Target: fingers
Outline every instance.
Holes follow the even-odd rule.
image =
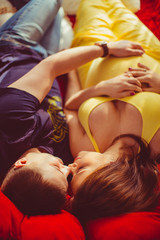
[[[124,91],[118,94],[120,95],[117,97],[121,98],[135,95],[135,92],[133,91],[127,90],[129,91]]]
[[[146,72],[148,70],[140,68],[134,68],[130,67],[127,69],[131,72],[135,71],[140,72]]]
[[[131,72],[126,72],[125,71],[124,76],[129,77],[133,77],[133,76]]]
[[[133,83],[131,84],[139,85],[137,86],[141,87],[141,83],[138,78],[135,78],[135,77],[132,73],[128,72],[123,74],[125,75],[123,76],[129,77],[128,82]],[[136,74],[135,73],[135,75],[136,75]]]
[[[144,53],[144,51],[143,47],[139,44],[135,43],[132,43],[132,47],[135,49],[139,49],[143,51]]]
[[[131,96],[134,96],[136,94],[135,91],[127,90],[125,91],[124,91],[120,93],[119,93],[117,97],[120,98]]]
[[[146,66],[141,63],[136,64],[139,66],[137,67],[143,68],[147,70],[150,70],[150,68]]]
[[[142,88],[134,84],[128,83],[128,90],[134,91],[137,92],[142,92]]]
[[[146,72],[146,71],[151,69],[141,63],[139,63],[137,64],[139,68],[135,68],[129,67],[128,70],[131,71],[141,71]]]
[[[137,79],[142,83],[150,83],[150,79],[148,77],[144,76],[139,76]]]
[[[139,56],[143,55],[144,51],[141,49],[139,49],[135,48],[137,49],[132,48],[134,49],[131,48],[129,49],[128,50],[129,56]]]
[[[122,89],[126,88],[124,89],[128,91],[129,90],[137,92],[142,92],[142,87],[141,82],[137,79],[133,77],[127,77],[129,78],[125,79],[124,84],[123,82]]]
[[[143,88],[143,91],[146,92],[156,92],[154,88],[151,88],[147,87],[149,88]],[[158,92],[158,91],[157,90],[157,92]]]
[[[138,79],[132,78],[128,80],[129,83],[135,85],[139,86],[140,87],[141,87],[141,83]]]
[[[142,71],[133,70],[135,71],[131,71],[132,76],[135,77],[140,77],[146,75],[146,72]]]
[[[134,85],[132,86],[137,86],[138,88],[134,90],[138,91],[142,91],[141,88],[141,86],[142,88],[141,83],[138,78],[134,78],[134,76],[130,73],[126,73],[124,74],[127,78],[128,76],[127,83],[125,83],[130,85],[130,86]]]

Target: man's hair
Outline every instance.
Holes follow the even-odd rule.
[[[9,198],[22,213],[29,216],[49,214],[56,214],[60,212],[66,200],[66,192],[61,189],[55,184],[53,184],[46,180],[44,180],[38,169],[32,169],[27,166],[16,169],[13,167],[10,169],[2,183],[1,187],[1,191]]]
[[[159,196],[160,196],[158,183],[159,177],[158,167],[156,162],[160,157],[158,156],[156,160],[151,158],[150,155],[150,150],[149,146],[136,136],[132,135],[127,135],[133,138],[139,143],[140,149],[138,155],[134,156],[133,152],[131,155],[124,154],[115,161],[102,168],[95,171],[86,178],[83,182],[80,187],[75,194],[71,203],[72,213],[76,215],[82,222],[89,220],[98,218],[103,217],[119,215],[125,213],[140,211],[148,211],[154,208],[158,202]]]

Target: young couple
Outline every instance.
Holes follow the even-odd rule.
[[[3,181],[1,187],[2,192],[25,214],[29,215],[48,214],[57,214],[65,204],[68,185],[67,178],[69,174],[74,174],[71,183],[73,195],[71,202],[72,211],[80,218],[88,219],[119,214],[132,211],[137,211],[150,209],[156,205],[159,194],[158,189],[158,174],[157,163],[159,152],[160,133],[159,129],[160,121],[159,100],[160,85],[159,81],[160,76],[141,63],[138,68],[131,68],[126,72],[108,80],[104,80],[80,91],[76,73],[73,70],[85,64],[101,57],[106,58],[117,57],[123,61],[125,57],[138,56],[144,55],[144,50],[139,43],[124,40],[92,44],[88,46],[80,46],[50,55],[58,51],[58,47],[60,32],[60,1],[52,0],[31,0],[0,28],[1,67],[0,112],[0,133],[1,145],[0,149],[1,163],[1,174]],[[67,95],[66,110],[69,132],[71,156],[68,141],[68,128],[65,121],[65,116],[63,112],[60,94],[56,77],[70,71]],[[96,1],[86,0],[81,2],[81,10],[84,4]],[[149,89],[143,88],[143,82],[148,84]],[[78,21],[82,20],[83,13],[79,10],[80,16]],[[141,140],[141,136],[146,141],[148,145]],[[5,178],[3,177],[11,166]],[[100,0],[99,4],[105,4]],[[150,82],[147,80],[150,75]],[[84,39],[88,40],[84,34]],[[72,155],[75,159],[73,163]]]

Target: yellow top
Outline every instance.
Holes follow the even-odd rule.
[[[103,80],[107,80],[123,73],[128,70],[128,67],[137,67],[137,63],[141,62],[143,64],[147,66],[160,75],[160,42],[148,28],[139,20],[137,16],[124,6],[121,0],[81,0],[79,8],[77,12],[76,19],[76,23],[74,29],[74,36],[72,44],[73,47],[89,45],[93,45],[97,41],[104,41],[111,42],[109,41],[129,40],[140,44],[144,49],[146,53],[141,56],[135,56],[122,58],[118,58],[111,56],[108,58],[98,58],[78,68],[78,72],[81,83],[82,88],[86,88],[94,85]]]
[[[97,41],[107,41],[107,42],[123,40],[127,40],[139,43],[144,49],[146,53],[141,56],[136,56],[121,58],[110,56],[107,58],[98,58],[78,68],[78,74],[80,79],[81,85],[83,89],[94,85],[104,80],[110,79],[123,73],[128,70],[129,66],[135,68],[139,62],[147,66],[160,75],[160,42],[156,37],[138,18],[135,14],[125,7],[121,0],[81,0],[76,17],[76,23],[74,29],[74,37],[72,43],[73,47],[89,45],[93,45]],[[129,103],[136,107],[142,116],[143,122],[142,137],[149,143],[153,136],[160,126],[160,95],[153,93],[140,93],[133,96],[124,98],[119,100]],[[96,98],[91,98],[82,104],[79,110],[79,117],[82,124],[93,144],[96,150],[99,151],[98,147],[93,137],[90,132],[88,124],[88,117],[92,110],[98,105],[106,101],[111,101],[116,98],[98,97]]]
[[[99,97],[91,98],[87,100],[80,106],[78,114],[79,114],[79,119],[81,123],[92,143],[94,147],[97,152],[100,152],[97,144],[90,131],[88,120],[90,114],[94,108],[103,103],[108,101],[117,100],[125,102],[131,104],[137,108],[137,109],[140,113],[141,114],[143,123],[142,128],[142,138],[146,140],[149,143],[154,135],[160,127],[160,95],[155,93],[149,92],[143,92],[135,95],[119,99],[108,97]]]

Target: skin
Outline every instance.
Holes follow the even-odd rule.
[[[74,161],[74,163],[69,165],[71,167],[73,178],[72,176],[71,186],[73,195],[75,194],[81,184],[86,178],[88,176],[95,170],[108,164],[111,162],[111,157],[106,151],[106,154],[96,153],[98,152],[81,151],[77,156]]]
[[[153,92],[158,93],[160,93],[160,75],[155,72],[154,72],[148,67],[140,63],[138,63],[138,67],[140,68],[131,68],[127,69],[130,71],[127,73],[131,73],[133,77],[140,81],[143,86],[142,87],[143,91]]]
[[[133,95],[137,92],[145,91],[151,92],[160,93],[160,75],[154,72],[148,67],[138,62],[138,68],[130,68],[122,75],[106,81],[103,81],[95,86],[81,90],[80,87],[78,78],[75,72],[70,72],[70,83],[69,87],[75,90],[76,94],[71,93],[66,102],[66,112],[70,130],[70,144],[72,153],[75,158],[74,162],[71,166],[73,176],[71,184],[73,196],[81,184],[86,178],[89,175],[95,170],[108,164],[114,159],[116,149],[110,148],[110,145],[114,138],[121,134],[131,133],[141,137],[142,127],[142,121],[141,116],[137,109],[129,104],[118,101],[103,103],[91,112],[89,119],[89,126],[93,136],[98,144],[101,153],[96,153],[86,133],[79,122],[77,111],[82,102],[89,98],[97,96],[123,97]],[[160,128],[151,140],[150,145],[152,152],[152,156],[159,154]],[[77,78],[76,83],[71,80]],[[130,146],[129,140],[125,143]],[[110,151],[110,155],[107,156],[108,150]],[[85,149],[87,151],[80,152]],[[105,136],[111,136],[108,138]]]
[[[44,179],[45,180],[49,181],[54,184],[55,184],[66,192],[67,192],[68,187],[68,183],[67,178],[70,173],[71,169],[70,167],[64,165],[62,160],[61,159],[51,155],[52,154],[45,153],[41,153],[38,149],[34,148],[29,151],[25,152],[14,164],[15,168],[28,167],[35,169],[36,168],[38,169]]]
[[[99,46],[94,45],[90,46],[78,47],[74,48],[65,50],[50,56],[43,60],[36,66],[30,71],[22,77],[10,85],[9,87],[15,88],[26,91],[34,96],[41,102],[50,90],[54,80],[58,76],[67,73],[76,68],[86,63],[99,57],[103,56],[103,48]],[[109,54],[117,57],[134,56],[139,56],[143,55],[144,51],[140,44],[128,41],[122,40],[117,42],[112,42],[108,44]]]
[[[83,150],[88,151],[94,151],[93,146],[88,136],[81,125],[79,121],[78,114],[78,108],[83,102],[89,98],[100,96],[118,97],[119,98],[124,97],[135,94],[135,92],[141,92],[150,91],[158,93],[160,92],[160,74],[155,73],[146,66],[140,63],[139,62],[138,67],[134,69],[132,68],[128,69],[128,72],[109,80],[103,81],[92,87],[83,90],[77,88],[77,92],[73,94],[67,99],[65,107],[66,107],[65,113],[66,113],[69,126],[70,134],[70,142],[71,152],[75,158],[78,152]],[[117,100],[110,102],[105,102],[97,106],[91,113],[89,117],[89,127],[92,134],[98,145],[101,152],[105,152],[110,145],[114,138],[122,134],[130,133],[141,137],[142,131],[142,119],[140,114],[138,110],[133,106],[124,102]],[[152,150],[152,155],[159,154],[160,131],[159,129],[150,142],[150,146]],[[78,80],[70,79],[71,85],[68,87],[72,86],[76,89],[77,84]],[[133,93],[130,91],[127,89],[132,89]],[[146,84],[148,85],[146,89]]]
[[[116,161],[120,154],[124,154],[122,153],[128,151],[134,151],[135,153],[138,151],[138,147],[134,140],[129,138],[125,138],[127,139],[120,139],[118,140],[113,144],[103,153],[96,152],[92,151],[83,151],[79,152],[76,158],[74,159],[74,163],[69,165],[70,166],[73,177],[72,176],[71,186],[73,195],[75,194],[79,187],[82,183],[92,172],[109,164],[112,162]],[[128,148],[128,150],[125,148],[123,151],[123,147],[129,144],[132,148]]]
[[[27,92],[31,94],[36,97],[39,101],[41,103],[50,90],[54,80],[58,76],[67,73],[76,68],[86,63],[99,57],[103,56],[103,48],[99,46],[94,45],[92,46],[87,46],[74,48],[65,50],[58,53],[50,56],[43,60],[38,64],[30,71],[19,79],[7,87],[19,89]],[[133,56],[141,56],[144,52],[143,48],[138,44],[133,42],[127,41],[121,41],[108,43],[109,54],[118,57]],[[136,83],[131,83],[128,87],[132,90]],[[39,158],[41,158],[40,154],[44,157],[43,153],[37,149],[35,150],[39,152]],[[33,153],[33,149],[29,149],[26,154]],[[24,152],[24,157],[28,160],[28,155],[27,157]],[[22,161],[20,161],[22,165],[26,165]]]

